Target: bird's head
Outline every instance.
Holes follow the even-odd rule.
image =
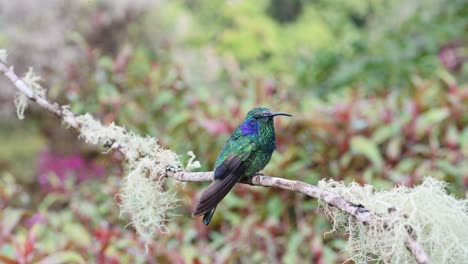
[[[267,119],[271,119],[275,116],[281,115],[286,116],[293,116],[289,114],[282,112],[274,112],[270,109],[265,107],[257,107],[248,112],[246,119],[252,119],[260,121],[263,120]]]
[[[273,128],[273,118],[280,115],[287,116],[293,116],[289,114],[282,112],[274,112],[270,109],[265,107],[257,107],[249,111],[240,128],[241,128],[244,135],[258,134],[258,131],[264,128]]]

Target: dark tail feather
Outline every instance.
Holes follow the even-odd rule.
[[[215,209],[217,205],[227,194],[232,188],[238,180],[239,178],[237,175],[231,174],[222,180],[215,180],[205,191],[202,195],[193,214],[194,217],[202,215],[213,209]]]
[[[204,214],[203,219],[202,223],[206,226],[209,224],[216,209],[217,208],[214,208]]]
[[[236,155],[232,154],[216,169],[215,174],[215,179],[212,183],[203,193],[199,201],[195,210],[192,215],[194,217],[204,215],[203,220],[204,225],[208,225],[213,215],[218,203],[222,200],[238,181],[243,174],[244,174],[245,168],[241,159]]]

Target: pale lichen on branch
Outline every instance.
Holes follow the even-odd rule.
[[[46,93],[45,89],[38,83],[41,79],[39,76],[35,75],[32,68],[29,68],[28,72],[25,75],[22,79],[22,80],[26,85],[26,86],[30,87],[32,91],[35,95],[36,96],[40,98],[45,98],[46,94]],[[15,99],[15,103],[17,111],[17,115],[19,119],[24,119],[24,112],[26,109],[28,105],[29,97],[25,94],[22,92],[17,92]]]
[[[173,192],[164,187],[166,183],[165,173],[167,167],[180,167],[178,157],[175,153],[160,146],[155,138],[149,137],[142,137],[113,123],[104,125],[89,114],[76,116],[70,111],[69,107],[51,103],[45,98],[45,92],[37,82],[40,78],[35,76],[31,69],[24,78],[19,78],[15,73],[12,67],[8,67],[5,63],[6,57],[2,57],[0,64],[0,70],[14,85],[19,91],[21,100],[17,107],[20,120],[25,110],[24,98],[28,98],[49,111],[60,117],[66,125],[75,129],[79,132],[80,138],[89,143],[103,146],[109,149],[117,149],[124,154],[128,175],[124,177],[119,195],[120,199],[121,214],[129,214],[132,224],[141,236],[148,241],[155,236],[157,232],[166,230],[165,223],[170,217],[170,209],[175,207],[177,200]],[[0,55],[6,53],[0,51]]]
[[[5,49],[0,49],[0,62],[6,63],[7,53]]]

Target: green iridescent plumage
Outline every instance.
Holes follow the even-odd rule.
[[[251,177],[264,168],[268,163],[276,146],[273,118],[278,115],[290,116],[289,114],[278,112],[273,112],[269,109],[264,107],[258,107],[253,109],[249,112],[244,120],[236,129],[226,143],[219,155],[215,164],[214,181],[205,191],[202,195],[192,216],[197,216],[204,215],[203,224],[208,225],[215,210],[217,205],[240,179],[244,177]]]

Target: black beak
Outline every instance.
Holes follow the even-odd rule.
[[[284,112],[267,112],[269,113],[264,113],[264,116],[269,117],[279,116],[279,115],[292,117],[292,115]]]

